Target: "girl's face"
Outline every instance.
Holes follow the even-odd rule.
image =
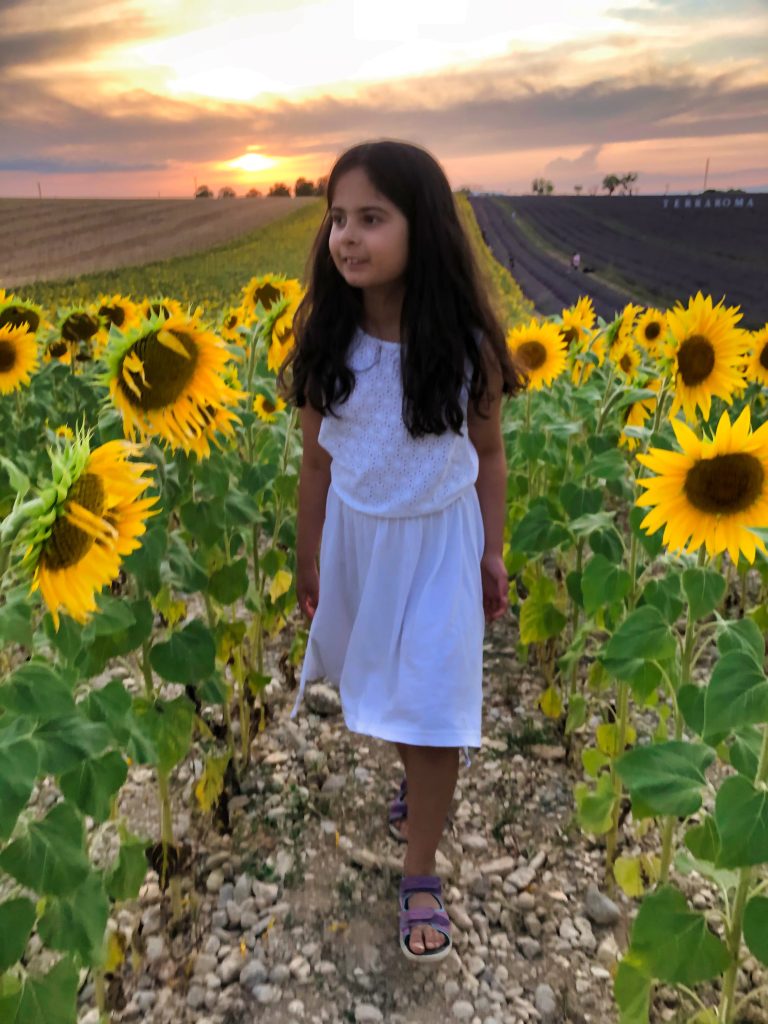
[[[365,290],[404,282],[408,258],[408,221],[400,209],[374,188],[363,168],[353,168],[342,176],[337,183],[331,207],[331,226],[329,249],[335,265],[348,284]]]

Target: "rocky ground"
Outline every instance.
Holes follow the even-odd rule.
[[[393,746],[346,731],[333,690],[320,685],[295,721],[288,720],[294,695],[275,681],[270,685],[271,721],[253,744],[254,761],[239,794],[229,801],[231,832],[221,834],[195,806],[192,792],[200,765],[190,760],[176,773],[175,818],[180,845],[186,847],[189,867],[182,880],[185,917],[174,927],[169,904],[152,872],[137,901],[118,910],[114,924],[129,952],[108,986],[114,1021],[153,1024],[228,1024],[256,1020],[268,1024],[340,1024],[346,1022],[513,1024],[530,1021],[611,1024],[616,1021],[611,980],[619,951],[625,948],[634,903],[604,888],[603,850],[593,846],[572,822],[572,786],[581,772],[570,766],[561,742],[534,705],[541,683],[516,663],[507,627],[495,623],[486,632],[486,693],[483,747],[460,772],[453,814],[438,855],[456,947],[443,963],[428,965],[407,962],[398,948],[397,893],[403,850],[387,833],[386,811],[401,778]],[[135,768],[121,805],[134,826],[156,835],[151,771]],[[675,993],[662,991],[654,1009],[653,1021],[684,1021]],[[80,1024],[97,1024],[92,983],[82,990]]]

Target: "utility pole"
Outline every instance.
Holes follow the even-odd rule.
[[[41,185],[39,181],[37,183],[38,194],[39,198],[42,198],[42,194]]]
[[[706,191],[707,187],[708,174],[709,166],[709,156],[706,160],[705,170],[704,177],[703,191]]]

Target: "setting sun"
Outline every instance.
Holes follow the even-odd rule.
[[[258,172],[273,167],[277,161],[267,156],[253,152],[249,152],[242,156],[225,163],[223,167],[252,172]]]

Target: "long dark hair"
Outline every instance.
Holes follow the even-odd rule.
[[[337,269],[329,252],[330,212],[339,178],[354,168],[362,168],[375,188],[401,210],[409,224],[405,293],[401,316],[403,420],[412,437],[444,433],[448,427],[459,433],[464,421],[459,399],[467,357],[473,365],[469,396],[480,416],[486,417],[481,407],[488,390],[488,377],[477,338],[482,337],[502,372],[504,394],[515,394],[524,382],[507,349],[504,330],[494,312],[459,217],[448,180],[439,164],[427,151],[413,144],[385,139],[356,145],[339,156],[329,176],[326,192],[327,208],[309,257],[306,294],[294,318],[295,345],[278,373],[278,389],[286,401],[301,408],[307,400],[319,413],[336,415],[331,404],[346,401],[355,385],[355,374],[346,364],[346,353],[363,315],[362,291],[348,284]]]

